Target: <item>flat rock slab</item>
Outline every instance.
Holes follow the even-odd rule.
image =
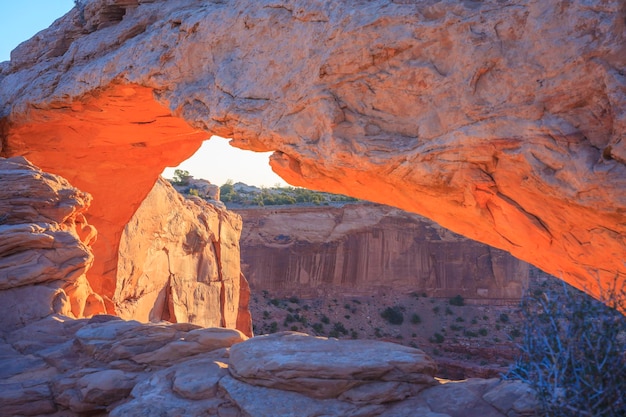
[[[436,370],[435,362],[421,350],[385,342],[365,340],[340,340],[309,336],[305,334],[293,332],[285,332],[272,335],[256,337],[232,347],[230,372],[236,378],[250,384],[299,392],[318,398],[334,398],[351,389],[362,385],[384,381],[409,383],[421,387],[435,383],[433,376]]]

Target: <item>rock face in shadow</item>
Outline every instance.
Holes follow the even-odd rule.
[[[251,325],[246,295],[247,285],[240,269],[239,239],[242,225],[241,219],[237,214],[198,198],[185,199],[165,180],[159,179],[125,228],[120,244],[117,272],[116,292],[113,298],[116,312],[122,318],[149,321],[189,322],[206,327],[220,327],[236,328],[251,337]]]
[[[290,206],[236,209],[243,219],[243,227],[241,243],[242,268],[255,291],[268,290],[275,294],[310,296],[336,291],[354,295],[374,293],[378,290],[391,288],[403,292],[425,292],[431,296],[450,297],[458,295],[475,300],[519,299],[528,285],[529,265],[504,252],[455,234],[420,216],[387,206],[365,203],[357,203],[340,206]]]
[[[19,327],[54,313],[64,314],[71,317],[82,317],[100,313],[105,310],[103,300],[93,292],[84,275],[94,261],[90,246],[96,238],[96,230],[86,222],[84,215],[91,202],[91,196],[73,187],[63,178],[43,172],[22,157],[5,159],[0,157],[0,304],[2,313],[0,317],[0,328],[6,330]]]
[[[165,165],[174,166],[194,152],[207,132],[233,138],[234,146],[259,151],[273,151],[272,168],[290,183],[376,201],[419,213],[458,233],[505,250],[597,296],[600,286],[625,279],[626,193],[626,76],[626,6],[622,0],[607,0],[599,4],[576,0],[557,5],[540,0],[511,2],[375,1],[360,3],[288,0],[201,2],[189,0],[83,0],[63,18],[12,52],[12,62],[0,65],[0,109],[3,156],[28,154],[34,163],[69,180],[95,197],[91,220],[100,232],[91,286],[106,298],[114,297],[118,244],[123,229]]]
[[[67,416],[94,415],[114,417],[168,415],[238,417],[291,416],[346,416],[517,417],[534,415],[537,404],[530,389],[520,382],[476,379],[455,383],[442,384],[432,377],[435,370],[433,361],[420,350],[385,342],[326,339],[288,332],[248,339],[238,330],[203,328],[189,324],[144,324],[103,315],[87,319],[73,320],[54,315],[13,332],[2,332],[0,342],[0,399],[3,415],[44,416]]]

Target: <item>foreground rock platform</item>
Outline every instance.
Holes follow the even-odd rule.
[[[119,240],[126,224],[165,166],[174,166],[190,156],[211,133],[232,138],[234,146],[257,151],[273,151],[272,168],[291,184],[349,195],[394,206],[423,215],[456,232],[504,250],[595,295],[612,282],[624,283],[626,243],[626,79],[626,8],[622,0],[552,2],[540,1],[390,1],[349,2],[285,0],[241,0],[201,2],[194,0],[81,0],[67,15],[14,50],[10,62],[0,64],[1,156],[26,155],[43,169],[61,175],[95,197],[89,221],[100,231],[91,286],[106,299],[113,297]]]
[[[0,416],[77,416],[87,415],[110,416],[218,416],[222,417],[343,416],[517,417],[534,415],[536,404],[531,390],[520,382],[476,379],[443,384],[432,376],[435,370],[434,362],[420,350],[378,341],[343,341],[309,336],[301,333],[287,332],[249,339],[236,329],[204,328],[188,324],[143,324],[104,315],[75,320],[55,314],[14,332],[3,332],[0,344]]]

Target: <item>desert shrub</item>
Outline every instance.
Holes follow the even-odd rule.
[[[300,301],[298,297],[296,296],[291,296],[288,301],[291,303],[298,304],[299,304]]]
[[[477,337],[478,335],[477,333],[471,330],[465,330],[464,333],[465,336],[468,337]]]
[[[358,332],[357,332],[353,330],[351,332],[351,338],[354,339],[358,339]]]
[[[502,323],[508,323],[509,321],[509,316],[505,313],[501,313],[499,317],[499,321]]]
[[[310,327],[318,334],[324,334],[324,328],[322,323],[315,323]]]
[[[620,313],[626,309],[626,295],[623,288],[612,288],[603,296],[604,304],[563,283],[560,291],[547,291],[540,294],[531,293],[522,300],[521,310],[525,320],[520,347],[522,353],[506,377],[526,381],[535,389],[542,408],[542,416],[562,417],[579,416],[610,417],[608,416],[626,416],[626,318]]]
[[[484,337],[485,336],[487,336],[488,332],[489,331],[485,328],[481,328],[478,330],[478,334]]]
[[[445,338],[444,336],[439,333],[434,333],[434,335],[428,340],[432,343],[436,343],[440,344],[444,342]]]
[[[433,306],[433,312],[436,314],[438,314],[440,310],[440,307],[439,306],[435,306],[434,308]]]
[[[410,320],[412,324],[420,324],[422,320],[421,321],[421,317],[416,313],[413,313]]]
[[[322,315],[321,319],[320,319],[322,323],[327,324],[331,323],[330,322],[330,320],[326,315]]]
[[[448,315],[454,315],[453,311],[448,307],[446,307],[445,314]]]
[[[278,330],[278,323],[275,321],[270,324],[269,333],[276,333]]]
[[[391,324],[396,325],[401,325],[404,320],[404,316],[402,310],[398,305],[393,307],[388,307],[381,312],[381,317]]]
[[[465,329],[463,328],[465,327],[454,324],[452,324],[448,327],[450,327],[450,330],[455,331],[459,331]]]
[[[174,172],[174,176],[172,182],[176,185],[182,186],[187,185],[192,177],[189,172],[190,171],[185,170],[177,169]]]
[[[333,330],[337,332],[345,335],[348,334],[348,331],[343,324],[344,323],[339,322],[335,322],[337,323],[334,323]]]
[[[449,299],[449,303],[450,305],[459,306],[464,306],[464,298],[460,295],[456,295],[456,296]]]

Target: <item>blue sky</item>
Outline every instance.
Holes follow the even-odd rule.
[[[259,186],[271,186],[278,184],[285,185],[284,181],[271,171],[268,163],[269,153],[257,153],[239,150],[228,145],[226,139],[215,137],[211,140],[206,141],[194,156],[181,164],[179,168],[187,170],[196,178],[204,178],[215,184],[221,185],[229,179]],[[74,5],[74,0],[0,0],[0,62],[9,60],[11,50],[21,43],[52,24],[55,20],[69,11]],[[164,172],[164,176],[171,178],[175,168],[167,168]]]

